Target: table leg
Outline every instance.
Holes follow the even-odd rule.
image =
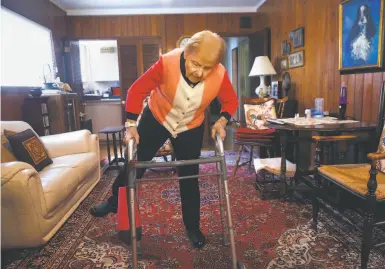
[[[121,159],[123,159],[122,146],[122,137],[121,132],[119,132],[119,136],[120,148],[120,155]]]
[[[286,188],[287,190],[286,181],[286,154],[287,136],[287,132],[283,131],[285,132],[280,132],[280,136],[281,154],[281,164],[280,183],[280,199],[283,200],[286,194]]]
[[[113,138],[113,146],[114,154],[115,158],[114,161],[118,167],[118,164],[119,166],[118,159],[117,143],[116,138],[116,133],[114,133],[112,134]]]
[[[108,159],[109,165],[111,165],[111,161],[110,148],[110,143],[108,133],[106,133],[107,141],[107,149]]]

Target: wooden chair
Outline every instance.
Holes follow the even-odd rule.
[[[329,142],[344,141],[352,141],[357,142],[361,137],[350,136],[314,136],[313,140],[316,144],[316,170],[314,184],[314,193],[312,201],[313,211],[313,220],[314,228],[317,229],[317,219],[319,210],[320,202],[325,203],[325,200],[319,198],[325,198],[329,192],[331,186],[340,190],[344,196],[349,195],[349,202],[341,208],[339,204],[339,209],[335,212],[351,224],[356,225],[342,214],[347,205],[354,205],[352,209],[364,216],[363,236],[361,254],[361,268],[366,269],[369,258],[370,250],[375,247],[385,246],[385,242],[373,242],[372,236],[374,227],[385,226],[384,208],[385,204],[385,172],[385,167],[381,167],[382,171],[379,170],[378,161],[385,160],[385,153],[382,149],[367,155],[368,163],[358,164],[328,165],[320,165],[320,161],[322,152],[322,146],[327,147]],[[385,148],[385,130],[384,126],[385,116],[385,82],[383,82],[381,90],[381,97],[379,107],[379,116],[376,133],[376,141],[380,141],[379,149]]]
[[[244,165],[248,164],[250,170],[253,158],[253,151],[254,147],[260,147],[261,151],[265,155],[272,156],[274,153],[274,148],[277,144],[274,142],[276,141],[275,130],[273,129],[255,130],[247,128],[246,123],[244,122],[237,122],[238,126],[236,130],[234,142],[235,144],[239,145],[238,158],[237,156],[236,162],[233,173],[233,176],[235,176],[238,168]],[[277,118],[282,118],[284,111],[285,102],[289,99],[286,97],[282,99],[264,98],[254,98],[242,97],[241,110],[241,115],[245,115],[244,108],[244,104],[255,105],[261,105],[269,101],[274,100],[275,102],[275,107]],[[245,147],[249,147],[250,151],[249,160],[239,165],[241,155]]]

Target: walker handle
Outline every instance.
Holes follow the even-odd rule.
[[[135,138],[132,137],[129,141],[127,147],[127,161],[129,162],[135,159],[136,147]]]
[[[224,154],[224,149],[223,142],[219,134],[217,132],[216,135],[216,139],[215,144],[216,152],[219,156],[223,156]]]

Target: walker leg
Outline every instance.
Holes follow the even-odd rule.
[[[218,176],[218,186],[219,198],[219,202],[221,218],[221,225],[223,233],[223,243],[226,247],[229,243],[228,236],[226,229],[226,218],[224,206],[225,202],[224,196],[224,192],[222,180],[221,176]],[[217,168],[217,172],[222,173],[220,163],[216,163]]]
[[[224,156],[223,157],[220,163],[221,170],[223,173],[221,176],[224,186],[225,197],[226,199],[227,221],[229,233],[232,261],[232,267],[233,269],[237,269],[238,265],[237,264],[236,252],[234,236],[234,230],[232,222],[229,194],[229,192],[227,176],[226,166]]]
[[[134,164],[136,157],[136,153],[134,150],[134,141],[135,140],[131,139],[128,144],[128,157],[127,155],[128,161],[128,187],[127,195],[129,196],[127,200],[129,204],[128,205],[128,212],[129,220],[131,231],[131,235],[132,257],[132,268],[137,269],[138,263],[138,251],[136,225],[136,219],[135,210],[136,206],[135,201],[135,196],[136,192],[135,191],[137,183],[136,182],[136,168]]]
[[[135,192],[134,188],[130,187],[129,190],[129,218],[131,231],[131,235],[132,255],[132,267],[133,269],[137,269],[137,245],[136,228],[135,209],[135,200],[134,198]]]

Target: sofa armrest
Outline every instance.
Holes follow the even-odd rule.
[[[16,174],[20,172],[27,173],[27,176],[31,176],[38,173],[37,172],[30,164],[24,162],[20,162],[16,161],[17,162],[10,162],[2,163],[1,166],[1,186],[2,186],[12,179]],[[25,170],[27,171],[22,171]]]
[[[94,134],[91,134],[89,141],[90,151],[93,152],[97,153],[98,157],[100,153],[99,152],[99,139],[98,135]]]
[[[77,131],[40,137],[45,146],[48,151],[49,156],[52,158],[58,157],[66,155],[76,154],[90,152],[92,147],[91,148],[92,135],[89,130],[81,130]]]
[[[33,167],[26,163],[20,162],[1,163],[1,208],[2,226],[1,230],[2,244],[8,247],[12,247],[21,244],[34,246],[41,241],[41,237],[47,233],[46,229],[41,225],[41,221],[47,213],[46,204],[44,200],[44,195],[41,178],[37,171]]]

